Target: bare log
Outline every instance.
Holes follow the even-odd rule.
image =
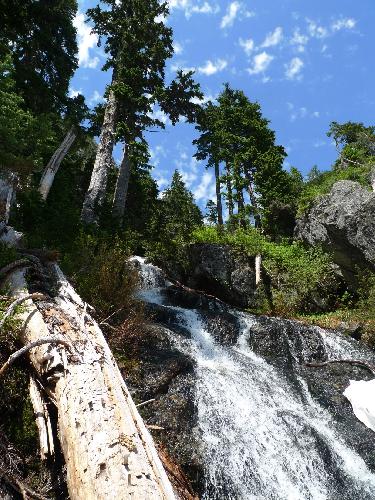
[[[44,345],[48,344],[52,345],[55,344],[59,344],[64,346],[69,349],[71,348],[71,344],[64,339],[60,337],[46,337],[44,338],[40,338],[31,342],[11,355],[6,362],[5,362],[0,370],[0,378],[11,365],[19,358],[23,356],[30,351],[35,348]]]
[[[74,500],[143,499],[168,500],[176,499],[173,490],[158,456],[152,439],[137,410],[110,350],[98,325],[88,314],[85,305],[67,281],[56,264],[54,266],[59,293],[50,306],[50,311],[43,310],[44,317],[31,300],[27,300],[19,318],[26,324],[21,339],[26,345],[51,334],[50,329],[75,347],[78,354],[56,349],[47,349],[42,345],[29,352],[30,359],[38,377],[49,381],[46,389],[55,402],[58,414],[59,437],[67,468],[67,480],[70,497]],[[27,295],[24,271],[16,270],[8,283],[15,296]]]
[[[40,452],[42,461],[47,460],[48,457],[54,455],[54,443],[51,423],[48,411],[46,407],[46,403],[43,397],[40,389],[34,377],[30,376],[30,397],[34,411],[36,422],[38,428],[40,444]]]
[[[28,259],[20,259],[16,261],[14,261],[0,269],[0,279],[10,273],[14,271],[15,269],[24,267],[28,267],[32,265],[32,262]]]
[[[68,153],[75,140],[77,136],[76,132],[74,127],[71,127],[64,139],[60,145],[54,153],[47,165],[42,175],[39,187],[39,192],[43,200],[46,200],[53,183],[55,177],[60,167],[62,162]]]
[[[349,364],[355,366],[360,366],[367,369],[368,370],[374,375],[375,375],[375,366],[365,361],[360,360],[344,359],[338,359],[334,360],[330,360],[323,362],[312,362],[306,363],[306,366],[310,367],[314,367],[318,368],[327,366],[331,364]]]
[[[112,154],[115,141],[116,114],[117,112],[117,100],[114,92],[110,91],[105,111],[104,119],[93,169],[90,184],[84,202],[81,215],[82,221],[87,224],[96,224],[98,216],[96,212],[102,205],[105,197],[107,184],[108,174],[109,169],[112,164]]]
[[[0,330],[2,329],[6,321],[13,313],[16,308],[20,305],[27,300],[31,299],[36,300],[41,300],[46,298],[44,294],[38,293],[34,293],[32,294],[26,295],[15,300],[12,303],[8,308],[0,321]]]

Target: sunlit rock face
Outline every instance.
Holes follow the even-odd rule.
[[[332,253],[335,263],[339,265],[348,283],[355,284],[353,271],[357,267],[375,270],[375,194],[364,188],[358,182],[348,181],[340,181],[334,184],[330,193],[318,199],[305,217],[298,220],[295,232],[295,237],[310,245],[320,244],[328,251]]]
[[[322,368],[307,367],[306,362],[342,358],[362,359],[375,363],[374,354],[360,344],[337,333],[307,327],[295,322],[246,314],[205,296],[179,289],[164,281],[160,270],[142,261],[141,272],[146,274],[148,285],[138,292],[150,314],[151,322],[141,348],[140,361],[128,380],[139,401],[155,398],[155,402],[143,408],[146,422],[163,427],[155,434],[176,461],[181,464],[202,499],[247,499],[303,500],[318,499],[373,499],[375,495],[375,433],[356,418],[350,403],[343,393],[352,380],[368,380],[372,375],[363,368],[346,365],[332,365]]]

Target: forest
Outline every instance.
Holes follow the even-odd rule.
[[[305,323],[334,328],[343,322],[361,324],[366,342],[373,347],[375,340],[375,275],[372,269],[357,269],[355,287],[344,280],[336,284],[333,255],[321,245],[312,246],[296,238],[296,224],[339,181],[355,181],[371,192],[375,162],[375,127],[356,122],[332,123],[325,133],[336,144],[337,158],[330,169],[321,171],[314,165],[306,177],[295,167],[285,169],[286,150],[277,140],[270,121],[263,114],[260,104],[244,91],[224,82],[217,100],[205,102],[193,71],[178,70],[171,81],[166,77],[166,66],[174,52],[172,27],[167,23],[168,5],[157,0],[104,0],[86,15],[107,58],[102,69],[112,75],[101,105],[90,107],[82,95],[69,97],[69,85],[78,65],[78,49],[73,21],[78,9],[76,0],[54,2],[26,0],[0,1],[0,232],[9,225],[22,234],[24,252],[48,262],[58,262],[82,299],[94,308],[93,316],[101,325],[115,356],[130,370],[136,358],[137,343],[148,315],[133,295],[137,279],[127,259],[136,254],[161,267],[177,283],[190,274],[189,247],[199,244],[225,245],[258,261],[261,282],[256,304],[247,309],[253,313],[298,319]],[[147,133],[166,127],[152,112],[156,105],[176,127],[180,121],[195,126],[195,158],[214,173],[216,194],[201,210],[177,169],[166,189],[160,190],[153,176]],[[18,471],[30,484],[29,498],[43,498],[34,492],[43,489],[40,470],[32,455],[36,439],[23,362],[19,361],[0,382],[1,450],[10,442],[25,457],[23,463],[16,457]],[[16,320],[9,318],[0,325],[0,360],[3,364],[18,347]],[[19,258],[16,249],[0,244],[0,270]],[[3,316],[12,301],[4,289],[0,298],[0,310]],[[327,302],[320,309],[312,298],[323,290]],[[113,151],[120,144],[123,155],[120,164],[114,160]],[[4,475],[4,463],[0,462],[0,475]]]

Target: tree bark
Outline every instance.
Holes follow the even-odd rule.
[[[255,257],[255,261],[256,279],[256,287],[258,287],[260,285],[262,278],[261,268],[262,264],[262,256],[263,255],[259,254]]]
[[[112,212],[114,218],[118,221],[119,225],[122,225],[124,216],[129,183],[130,176],[131,170],[131,163],[129,157],[129,153],[128,146],[124,145],[123,156],[118,175],[114,196]]]
[[[73,348],[68,349],[63,346],[54,347],[43,345],[35,348],[28,355],[39,380],[47,381],[44,388],[57,407],[59,436],[66,464],[68,488],[71,500],[134,500],[153,499],[174,500],[175,495],[158,456],[153,441],[140,416],[102,333],[96,322],[87,314],[85,305],[67,281],[56,264],[50,264],[49,270],[55,277],[57,296],[44,302],[40,312],[32,300],[27,300],[17,318],[24,324],[21,341],[26,345],[41,338],[58,335],[65,338]],[[9,290],[16,299],[28,294],[24,270],[16,269],[8,280]]]
[[[112,154],[115,141],[116,118],[117,110],[117,100],[114,92],[110,91],[107,104],[105,109],[105,113],[95,161],[88,190],[84,202],[81,214],[81,220],[87,224],[98,224],[98,219],[97,210],[102,206],[105,198],[109,168],[112,163]]]
[[[247,178],[248,182],[248,192],[249,196],[254,212],[255,227],[260,229],[261,225],[261,218],[260,218],[258,205],[253,186],[253,180],[251,174],[247,171],[245,169],[245,174]]]
[[[227,202],[229,214],[230,217],[233,216],[234,210],[233,196],[231,179],[230,176],[230,169],[228,163],[226,166],[226,174],[227,194]]]
[[[75,140],[77,136],[74,127],[71,127],[64,139],[51,158],[44,171],[41,179],[39,187],[39,191],[41,195],[43,200],[46,200],[51,188],[55,177],[60,167],[62,162],[68,153]]]
[[[216,188],[217,208],[218,222],[218,226],[223,226],[223,213],[222,204],[221,189],[220,172],[220,168],[218,163],[216,161],[215,166],[215,172]]]
[[[6,225],[8,223],[12,206],[14,201],[15,194],[14,189],[15,182],[15,178],[14,174],[8,173],[10,174],[2,174],[0,178],[0,221],[4,221]]]

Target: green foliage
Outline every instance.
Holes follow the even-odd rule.
[[[185,244],[189,242],[192,233],[196,228],[202,224],[202,215],[200,210],[194,201],[193,195],[186,187],[179,172],[175,170],[170,187],[166,189],[160,202],[159,212],[152,222],[154,229],[155,240],[149,243],[147,247],[147,255],[156,262],[168,264],[168,261],[177,262],[183,266],[186,262],[186,257],[184,251]]]
[[[336,169],[323,172],[319,172],[315,167],[308,176],[308,179],[300,193],[298,201],[298,211],[297,216],[302,216],[305,212],[309,210],[316,200],[320,197],[328,193],[336,182],[343,180],[349,180],[359,182],[362,186],[370,188],[369,177],[371,166],[370,164],[362,166],[351,164],[344,169]]]
[[[75,241],[71,252],[65,255],[62,262],[62,266],[74,283],[79,294],[95,308],[98,317],[103,318],[113,313],[119,309],[129,311],[133,300],[133,294],[136,282],[136,276],[128,262],[130,254],[129,250],[125,243],[119,239],[105,238],[99,238],[94,235],[81,233]]]
[[[275,145],[275,134],[269,127],[269,121],[262,116],[260,105],[250,101],[242,91],[233,90],[227,83],[219,96],[217,105],[210,102],[203,108],[199,116],[197,129],[200,133],[200,137],[193,142],[197,147],[196,157],[201,160],[207,160],[209,166],[225,165],[225,175],[218,180],[227,185],[226,197],[230,215],[233,220],[234,203],[238,204],[235,218],[242,227],[248,224],[250,219],[255,219],[255,223],[259,228],[262,216],[267,229],[267,211],[272,203],[278,200],[285,203],[290,194],[291,186],[291,181],[282,166],[286,154],[283,147]],[[246,207],[244,191],[246,191],[250,199]]]
[[[263,258],[263,266],[272,282],[273,306],[273,313],[290,315],[308,309],[310,296],[320,287],[326,287],[332,279],[331,261],[329,255],[325,254],[320,248],[304,248],[301,244],[284,242],[280,243],[272,242],[255,228],[239,229],[233,232],[225,231],[220,231],[213,227],[206,226],[193,231],[192,241],[196,243],[207,243],[226,244],[251,257],[261,254]]]
[[[11,0],[0,0],[0,57],[11,48],[12,58],[15,69],[15,78],[17,91],[23,98],[27,108],[32,110],[33,114],[43,114],[63,110],[68,102],[67,93],[70,79],[78,65],[76,57],[78,50],[76,39],[76,31],[73,25],[73,21],[77,11],[77,0],[67,0],[55,2],[48,0]]]

